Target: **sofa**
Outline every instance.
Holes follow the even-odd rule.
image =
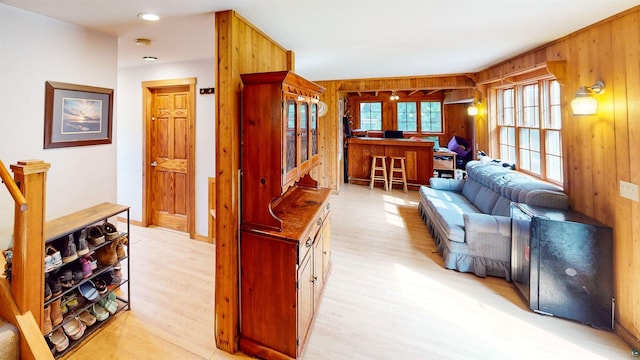
[[[420,199],[419,210],[421,216],[433,235],[437,247],[437,251],[443,258],[445,267],[462,272],[471,272],[481,277],[490,276],[504,277],[507,281],[511,281],[511,230],[510,207],[511,201],[544,207],[566,209],[569,203],[568,197],[559,187],[546,183],[514,170],[512,166],[496,161],[483,161],[473,160],[466,163],[466,179],[454,179],[434,178],[430,179],[430,186],[421,186],[419,190]]]

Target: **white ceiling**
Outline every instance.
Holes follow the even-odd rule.
[[[295,52],[297,73],[312,80],[345,79],[417,75],[430,75],[474,72],[549,42],[613,15],[640,4],[639,0],[360,0],[0,0],[2,3],[64,21],[118,36],[118,62],[120,68],[145,65],[142,56],[149,55],[157,56],[160,62],[173,62],[214,57],[214,12],[233,9],[281,45]],[[142,12],[154,12],[163,17],[158,23],[144,23],[135,16]],[[154,40],[150,47],[135,46],[134,40],[141,37]]]

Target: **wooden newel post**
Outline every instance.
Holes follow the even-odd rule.
[[[15,216],[11,290],[21,314],[30,310],[41,329],[43,322],[44,284],[44,232],[46,201],[46,174],[51,165],[41,160],[18,161],[16,165],[10,165],[14,175],[14,179],[28,203],[28,209],[23,212],[16,204]]]

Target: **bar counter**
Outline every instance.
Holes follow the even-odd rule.
[[[356,138],[349,138],[347,142],[348,162],[347,173],[349,183],[365,184],[369,185],[370,177],[372,156],[387,156],[386,165],[388,174],[390,171],[390,157],[394,156],[401,157],[405,157],[405,164],[407,180],[409,186],[415,189],[420,185],[429,185],[429,180],[433,175],[433,142],[408,139],[398,139],[358,137]],[[382,186],[380,182],[376,182],[376,186]]]

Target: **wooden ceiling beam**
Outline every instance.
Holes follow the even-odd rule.
[[[468,75],[461,74],[459,75],[427,76],[406,77],[386,78],[364,79],[340,80],[340,85],[337,91],[348,92],[366,92],[400,90],[406,91],[462,89],[467,88],[475,88],[476,84]]]

